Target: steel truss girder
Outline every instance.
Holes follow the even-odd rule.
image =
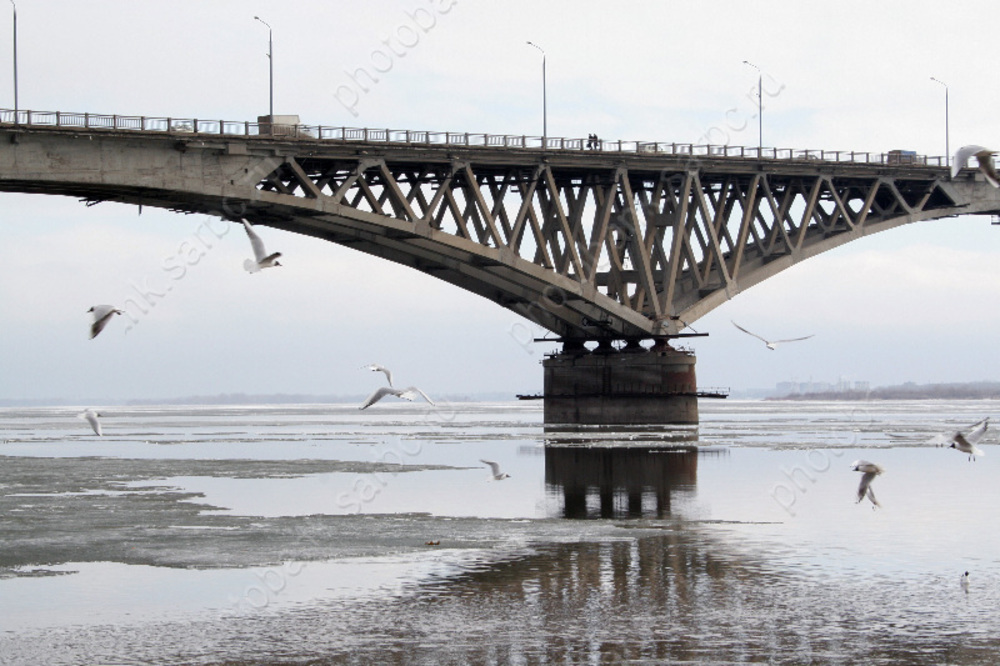
[[[560,167],[548,161],[508,165],[465,159],[420,163],[366,157],[352,161],[291,157],[256,185],[270,203],[317,199],[351,209],[353,214],[329,217],[324,223],[344,234],[361,223],[367,234],[350,238],[329,234],[329,239],[412,266],[487,297],[565,338],[644,337],[676,333],[731,297],[803,259],[861,237],[910,222],[1000,208],[996,195],[972,205],[985,191],[971,179],[951,183],[942,169],[926,169],[920,174],[893,175],[882,168],[844,175],[812,167],[778,173],[757,169],[692,168],[664,169]]]

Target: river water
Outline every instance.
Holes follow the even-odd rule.
[[[993,664],[1000,660],[1000,455],[993,430],[980,445],[988,454],[973,461],[959,451],[927,445],[928,438],[1000,413],[1000,401],[800,402],[705,401],[698,429],[545,430],[538,403],[419,405],[382,403],[363,412],[350,405],[113,408],[104,411],[102,439],[68,408],[0,409],[0,664],[326,664],[746,663]],[[879,463],[887,470],[872,483],[881,508],[855,501],[860,476],[850,466],[859,457]],[[494,482],[480,459],[496,460],[511,478]]]

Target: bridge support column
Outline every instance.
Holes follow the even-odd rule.
[[[618,352],[608,344],[601,345],[593,352],[588,352],[580,345],[567,344],[563,352],[550,356],[543,361],[544,375],[544,419],[547,424],[613,425],[698,424],[698,399],[695,374],[695,357],[692,353],[675,349],[663,338],[647,351],[634,340]]]

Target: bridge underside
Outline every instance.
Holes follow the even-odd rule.
[[[528,319],[565,342],[574,359],[586,340],[620,340],[634,352],[639,340],[670,338],[733,296],[804,259],[859,238],[916,221],[966,214],[1000,212],[1000,195],[974,170],[966,169],[953,181],[945,168],[913,164],[883,164],[656,154],[526,150],[344,141],[29,127],[0,126],[0,190],[76,196],[89,202],[114,201],[238,219],[317,237],[406,265],[480,295]],[[665,375],[642,390],[677,397],[677,382]]]

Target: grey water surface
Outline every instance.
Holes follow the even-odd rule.
[[[323,664],[748,663],[992,664],[1000,660],[1000,451],[992,430],[981,444],[987,455],[974,461],[957,451],[925,444],[934,435],[1000,413],[1000,401],[800,402],[708,401],[699,428],[546,429],[537,403],[422,405],[380,404],[361,413],[354,405],[206,407],[126,407],[103,410],[101,439],[68,408],[0,409],[0,664]],[[849,468],[857,457],[877,462],[887,470],[872,483],[882,508],[855,502],[860,475]],[[495,482],[479,459],[496,460],[511,478]],[[970,571],[968,590],[959,582]]]

